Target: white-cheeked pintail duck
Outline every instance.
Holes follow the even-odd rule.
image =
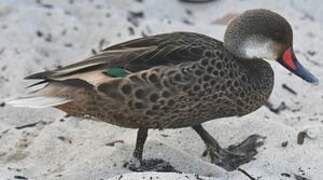
[[[136,171],[153,170],[154,163],[142,158],[144,144],[148,133],[148,129],[157,129],[191,127],[197,132],[205,143],[212,162],[228,170],[234,170],[241,164],[249,162],[257,152],[256,148],[261,145],[263,137],[253,134],[240,144],[223,149],[212,136],[202,127],[201,123],[219,118],[234,116],[242,116],[252,112],[264,105],[272,92],[274,81],[273,70],[267,61],[275,60],[293,73],[308,82],[318,84],[318,79],[305,69],[296,58],[293,49],[293,37],[292,28],[285,18],[274,12],[262,9],[248,10],[230,22],[225,33],[224,42],[219,41],[205,35],[189,32],[177,32],[157,35],[136,39],[108,47],[98,54],[88,58],[83,61],[54,70],[31,75],[25,78],[42,80],[34,85],[46,85],[26,97],[9,101],[12,105],[38,108],[49,107],[54,107],[74,116],[87,118],[129,128],[138,128],[137,142],[133,155],[133,159],[126,165],[130,169]],[[162,163],[169,166],[166,162],[159,160],[154,162]]]

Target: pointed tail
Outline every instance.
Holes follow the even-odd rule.
[[[72,100],[61,97],[57,97],[41,96],[30,96],[28,97],[20,97],[12,99],[8,99],[5,101],[7,105],[8,104],[16,107],[20,107],[39,108],[44,108],[56,106],[64,104],[71,101]]]

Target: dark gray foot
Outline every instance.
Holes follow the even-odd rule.
[[[165,161],[161,159],[148,159],[146,160],[142,160],[141,162],[138,160],[132,160],[126,163],[125,163],[124,167],[128,168],[129,170],[137,172],[149,171],[162,172],[180,172],[174,168],[174,167],[170,165],[170,163]]]
[[[263,145],[265,137],[258,135],[255,134],[250,136],[245,140],[239,144],[237,145],[231,145],[227,148],[223,149],[219,148],[218,144],[212,145],[214,144],[207,144],[207,148],[205,152],[203,154],[204,156],[209,155],[211,159],[211,162],[217,165],[222,167],[228,171],[232,171],[236,169],[241,165],[250,162],[250,161],[255,159],[254,157],[257,153],[257,148]]]

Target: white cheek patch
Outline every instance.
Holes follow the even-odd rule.
[[[266,38],[259,36],[253,36],[249,38],[248,38],[243,45],[242,50],[243,51],[246,58],[255,58],[268,59],[272,60],[276,59],[276,56],[274,52],[274,42]]]

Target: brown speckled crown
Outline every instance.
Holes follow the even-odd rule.
[[[293,36],[292,28],[285,18],[274,12],[268,10],[262,9],[257,9],[253,10],[246,11],[242,14],[230,22],[225,33],[224,40],[224,45],[228,50],[234,54],[239,57],[243,56],[243,44],[246,40],[252,36],[256,35],[260,39],[257,39],[255,43],[259,43],[259,46],[261,46],[269,40],[274,42],[277,47],[272,48],[279,57],[287,48],[292,46]]]

